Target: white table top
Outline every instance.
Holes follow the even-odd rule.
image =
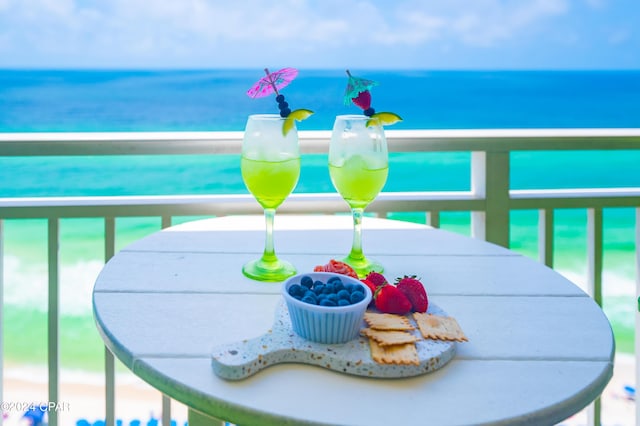
[[[422,278],[431,300],[457,319],[470,341],[457,344],[457,355],[441,369],[418,377],[398,379],[373,379],[343,374],[315,366],[283,364],[270,367],[242,381],[227,381],[215,375],[210,364],[212,347],[262,335],[272,326],[281,284],[256,282],[242,276],[241,265],[261,254],[264,243],[264,220],[257,216],[232,216],[186,223],[155,233],[123,249],[104,267],[94,287],[94,313],[99,330],[108,347],[134,373],[164,393],[198,411],[242,425],[324,424],[341,425],[457,425],[482,424],[537,425],[557,423],[582,409],[602,392],[613,372],[614,342],[609,322],[593,300],[561,275],[533,260],[492,244],[421,225],[365,217],[363,243],[365,253],[383,263],[388,279],[412,273]],[[350,216],[278,216],[275,225],[275,247],[279,256],[294,263],[300,272],[310,272],[314,266],[346,254],[351,245],[352,225]]]

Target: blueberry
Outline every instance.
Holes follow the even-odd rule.
[[[294,284],[289,287],[288,291],[290,295],[294,297],[298,296],[302,296],[306,290],[305,288],[298,284]]]
[[[334,293],[330,294],[329,293],[326,297],[326,299],[331,300],[335,303],[337,303],[338,299],[337,295]]]
[[[301,279],[301,285],[309,289],[313,286],[313,281],[311,277],[307,276],[303,276]]]
[[[313,287],[313,290],[316,295],[318,295],[323,294],[323,293],[325,289],[325,285],[321,283],[319,284],[316,282]]]
[[[347,306],[351,304],[352,303],[348,300],[344,299],[339,299],[337,305],[340,306]]]
[[[317,303],[317,299],[316,301],[315,297],[310,297],[305,295],[301,300],[301,301],[306,303],[316,305]]]
[[[349,301],[353,304],[357,303],[365,299],[365,295],[363,292],[359,291],[354,291],[356,292],[351,293]]]
[[[360,285],[350,283],[345,285],[345,289],[350,293],[354,293],[353,292],[360,289]]]
[[[334,293],[334,289],[333,286],[328,285],[324,285],[323,288],[323,294],[329,294]]]
[[[363,111],[364,115],[371,117],[374,113],[375,115],[375,109],[373,108],[369,108]]]
[[[289,104],[287,102],[283,102],[278,104],[279,109],[282,110],[286,108],[288,108]]]
[[[335,283],[340,283],[342,282],[341,278],[336,276],[331,276],[327,281],[327,283],[332,283],[337,284]]]
[[[345,285],[341,282],[337,282],[339,283],[334,283],[335,289],[334,291],[337,293],[343,290],[345,290]]]
[[[337,292],[337,296],[339,300],[342,299],[349,300],[350,296],[350,294],[346,289],[342,289]]]
[[[291,112],[291,111],[288,107],[281,110],[280,111],[280,116],[284,118],[288,117],[288,116]]]
[[[280,94],[278,94],[275,99],[279,103],[283,102],[285,98],[284,95]]]
[[[321,306],[337,306],[338,304],[332,300],[327,298],[325,298],[318,304]]]
[[[311,290],[307,290],[304,294],[303,297],[303,301],[305,297],[306,298],[310,298],[314,300],[315,302],[313,303],[317,303],[317,297],[315,293]]]

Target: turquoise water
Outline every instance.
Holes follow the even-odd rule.
[[[242,130],[248,113],[277,111],[273,98],[251,100],[244,94],[261,71],[50,71],[0,70],[0,132],[81,131],[169,131]],[[358,73],[382,83],[372,91],[374,108],[398,112],[405,120],[393,128],[505,128],[640,127],[640,72],[382,72],[373,70]],[[0,158],[0,197],[247,193],[240,176],[238,156],[82,157]],[[46,362],[46,222],[39,220],[6,220],[5,225],[5,348],[7,361]],[[91,318],[91,288],[103,260],[102,221],[90,219],[64,219],[61,224],[61,362],[65,366],[87,369],[102,368],[102,347]],[[512,154],[512,188],[640,187],[640,152],[524,152]],[[634,215],[631,209],[606,209],[605,214],[605,311],[613,323],[619,350],[632,353],[635,305],[633,243]],[[469,189],[469,155],[463,153],[392,154],[386,191]],[[316,114],[298,126],[302,130],[329,129],[336,114],[357,112],[353,107],[342,106],[342,93],[346,80],[343,71],[301,71],[298,79],[283,91],[293,108],[312,108]],[[559,210],[555,220],[556,267],[579,284],[586,274],[585,210]],[[537,212],[513,212],[511,219],[512,248],[528,256],[537,257]],[[309,155],[302,158],[302,173],[296,192],[334,191],[328,175],[326,155]],[[159,218],[118,219],[118,248],[160,228]],[[469,235],[469,214],[444,213],[441,227]],[[420,215],[396,214],[395,218],[420,222]]]

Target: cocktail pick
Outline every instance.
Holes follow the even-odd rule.
[[[281,117],[285,118],[283,125],[283,135],[286,135],[294,126],[294,120],[301,121],[313,114],[312,110],[304,109],[291,110],[283,94],[279,93],[279,89],[282,89],[290,84],[298,75],[298,70],[294,68],[284,68],[274,72],[270,72],[267,67],[264,69],[266,76],[259,80],[247,91],[247,95],[253,98],[258,98],[267,96],[275,93]]]
[[[370,107],[372,99],[370,91],[372,87],[379,84],[375,81],[353,76],[349,70],[345,70],[349,78],[343,100],[346,106],[352,103],[362,109],[363,114],[371,118],[367,122],[367,126],[376,125],[390,125],[403,120],[397,114],[390,112],[382,112],[376,113],[374,108]]]

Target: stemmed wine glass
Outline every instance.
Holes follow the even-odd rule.
[[[300,172],[300,158],[297,129],[294,127],[284,135],[283,130],[283,123],[285,119],[276,114],[249,115],[245,130],[241,158],[241,172],[245,185],[264,209],[266,225],[266,238],[264,251],[261,258],[246,263],[243,267],[243,272],[247,277],[261,281],[282,281],[296,273],[296,269],[291,263],[278,259],[275,253],[273,235],[273,227],[276,208],[283,202],[296,186]]]
[[[384,268],[381,264],[365,257],[362,248],[362,220],[364,210],[375,198],[386,183],[388,172],[388,152],[386,138],[382,126],[364,115],[339,115],[335,120],[329,150],[329,171],[333,185],[350,207],[353,215],[354,231],[352,248],[348,256],[342,260],[352,266],[360,277],[364,277],[371,271],[382,272]]]

